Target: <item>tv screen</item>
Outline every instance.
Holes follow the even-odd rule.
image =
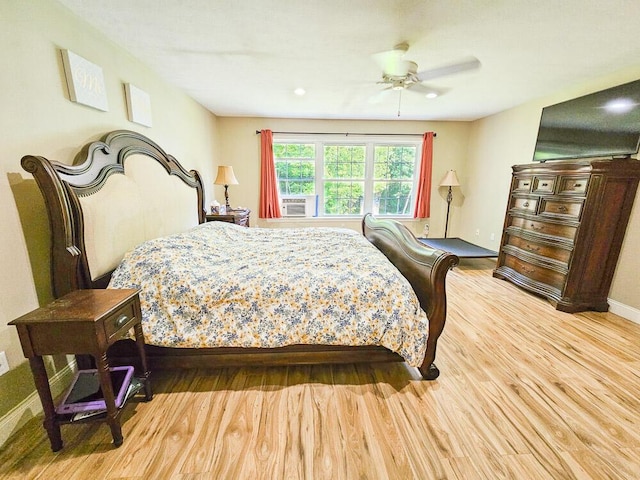
[[[543,108],[533,161],[543,161],[571,158],[629,156],[637,153],[640,139],[640,80],[621,85]]]

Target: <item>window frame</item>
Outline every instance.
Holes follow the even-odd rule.
[[[413,217],[415,206],[416,194],[419,181],[423,137],[419,135],[378,135],[368,134],[364,135],[352,134],[298,134],[274,133],[273,143],[308,144],[314,144],[315,152],[315,172],[314,181],[315,193],[318,197],[318,214],[316,218],[329,219],[334,218],[338,219],[357,218],[373,210],[374,202],[374,183],[382,180],[373,178],[374,172],[375,146],[406,146],[415,147],[414,173],[411,185],[410,208],[407,214],[377,214],[381,217],[406,219]],[[324,185],[326,181],[336,181],[324,178],[324,149],[325,145],[365,145],[365,164],[363,214],[325,214],[324,209]],[[283,195],[279,190],[280,180],[277,178],[279,198]],[[274,153],[274,162],[278,161]],[[361,179],[349,179],[352,181]]]

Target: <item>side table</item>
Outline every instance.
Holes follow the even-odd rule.
[[[241,226],[250,227],[250,209],[238,209],[234,210],[230,210],[225,214],[206,214],[206,222],[213,221],[222,221],[230,223],[234,223]]]
[[[54,453],[63,447],[60,425],[72,422],[72,416],[56,414],[42,355],[62,354],[87,354],[94,357],[106,406],[106,417],[101,419],[109,425],[115,447],[121,446],[123,439],[120,422],[120,409],[116,407],[106,351],[110,345],[127,334],[133,328],[143,371],[135,374],[144,384],[145,398],[148,402],[153,396],[145,351],[145,346],[141,323],[140,303],[137,289],[101,289],[97,290],[77,290],[66,295],[9,323],[17,328],[24,355],[29,361],[44,412],[44,424]]]

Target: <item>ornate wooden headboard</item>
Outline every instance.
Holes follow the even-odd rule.
[[[43,195],[48,212],[52,243],[52,277],[54,296],[59,297],[78,288],[105,288],[113,270],[127,251],[143,241],[184,230],[204,221],[204,202],[202,181],[196,170],[187,171],[171,156],[149,138],[133,131],[119,130],[107,134],[101,140],[85,146],[72,166],[38,156],[26,155],[21,161],[23,168],[33,175]]]

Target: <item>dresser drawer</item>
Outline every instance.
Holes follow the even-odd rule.
[[[104,327],[107,339],[108,339],[109,343],[114,336],[122,336],[132,327],[135,320],[135,302],[130,302],[104,320]]]
[[[520,197],[512,196],[510,208],[516,210],[529,213],[535,214],[537,210],[538,198]]]
[[[569,240],[574,240],[576,235],[577,227],[552,223],[548,222],[533,220],[521,217],[511,216],[510,218],[509,225],[520,229],[548,236],[559,237],[565,238]]]
[[[560,215],[574,218],[575,220],[579,219],[582,211],[583,204],[582,200],[576,201],[566,201],[554,199],[542,199],[541,201],[540,214],[553,215]]]
[[[543,194],[551,194],[554,192],[554,188],[556,180],[556,176],[536,176],[533,181],[532,189],[532,193]]]
[[[542,283],[553,287],[559,290],[563,289],[566,279],[566,274],[547,268],[533,264],[511,255],[506,254],[504,258],[504,265],[518,273],[534,281]]]
[[[581,176],[579,177],[560,177],[559,182],[558,194],[565,195],[584,195],[587,189],[589,176]]]
[[[531,191],[531,187],[533,180],[533,176],[526,176],[522,177],[518,177],[514,178],[512,188],[513,192],[527,193]]]
[[[567,266],[571,256],[571,250],[538,242],[514,235],[510,234],[507,239],[507,245],[509,245],[529,253],[542,256],[562,263]]]

